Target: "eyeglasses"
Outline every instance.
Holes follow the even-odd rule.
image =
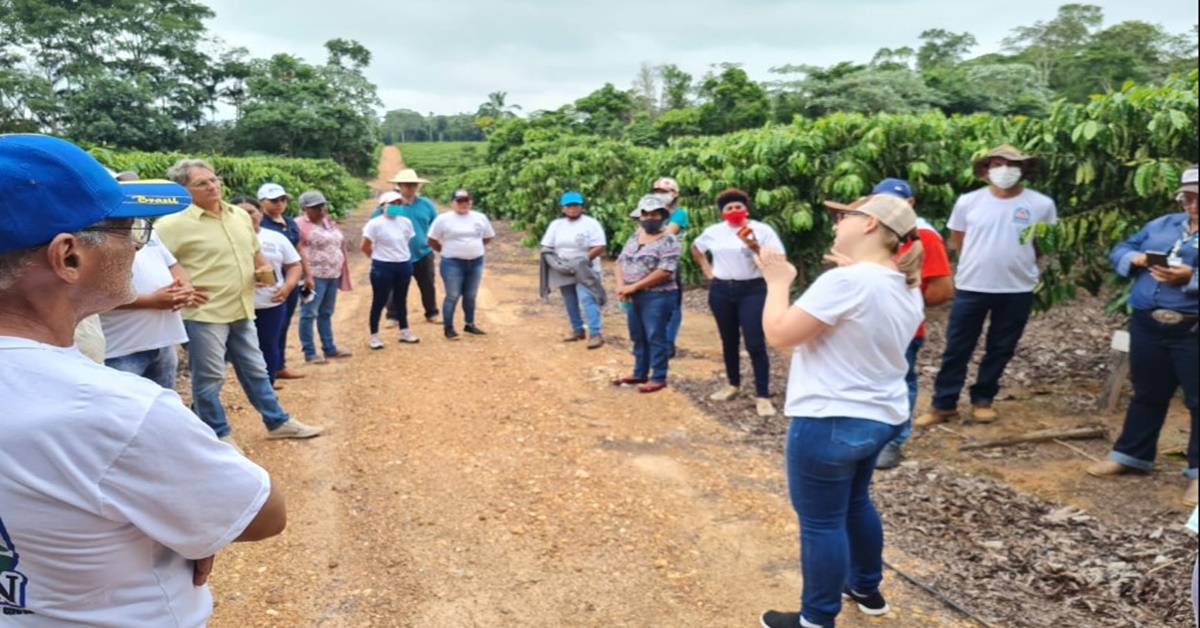
[[[839,210],[834,213],[834,223],[838,224],[848,216],[867,216],[864,212],[852,210]]]
[[[104,224],[92,226],[81,230],[82,231],[99,232],[124,233],[139,247],[144,245],[149,241],[152,231],[152,224],[149,220],[142,218],[136,218],[131,220],[128,225],[116,225]]]
[[[215,177],[199,181],[189,183],[187,187],[200,188],[204,188],[219,187],[222,182],[221,177]]]

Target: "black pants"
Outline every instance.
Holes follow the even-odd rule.
[[[727,377],[730,386],[740,386],[741,382],[739,346],[743,340],[750,357],[755,381],[755,393],[758,398],[769,397],[769,356],[762,325],[763,312],[766,296],[766,282],[762,279],[739,281],[712,279],[709,291],[709,305],[716,321],[721,342]]]
[[[429,254],[419,260],[412,262],[413,279],[416,283],[421,295],[421,299],[425,318],[438,317],[439,312],[435,286],[435,262],[433,254]],[[400,309],[397,304],[395,294],[387,305],[387,319],[399,321],[400,317]]]
[[[369,277],[372,288],[372,301],[369,317],[369,332],[376,335],[379,331],[379,322],[386,305],[392,303],[400,305],[396,319],[401,329],[408,329],[407,310],[407,297],[413,268],[411,262],[388,262],[373,259]]]

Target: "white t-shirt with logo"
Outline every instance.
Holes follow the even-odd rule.
[[[724,280],[748,280],[761,278],[762,274],[754,262],[754,254],[737,235],[740,228],[731,227],[726,221],[708,226],[692,243],[700,252],[712,254],[712,266],[714,278]],[[784,250],[782,242],[773,228],[762,222],[751,220],[747,222],[761,247],[772,247]]]
[[[193,561],[211,556],[234,541],[255,518],[271,492],[268,473],[217,439],[210,428],[185,408],[177,394],[143,378],[95,364],[73,348],[61,348],[21,338],[0,336],[0,396],[6,407],[0,438],[0,459],[5,463],[0,489],[0,593],[16,595],[4,608],[23,609],[33,614],[2,616],[0,624],[25,628],[165,626],[195,628],[204,625],[213,610],[208,586],[193,586]]]
[[[262,255],[272,268],[276,279],[274,285],[269,287],[255,287],[254,309],[267,309],[284,305],[284,302],[272,302],[271,297],[285,284],[285,273],[282,266],[289,264],[296,264],[301,261],[298,252],[285,235],[268,229],[259,229],[258,235]]]
[[[1026,189],[1012,199],[1000,199],[993,195],[988,187],[959,197],[947,224],[949,229],[964,232],[964,243],[954,279],[956,288],[969,291],[1001,294],[1033,292],[1040,278],[1032,237],[1026,244],[1021,242],[1022,233],[1030,226],[1039,222],[1053,224],[1057,222],[1056,205],[1048,196]]]
[[[907,371],[906,351],[924,316],[923,298],[919,288],[908,288],[904,274],[878,264],[861,263],[827,270],[793,304],[831,327],[812,340],[794,349],[788,380],[785,414],[792,417],[847,417],[872,420],[899,426],[909,418],[908,389],[904,378]]]
[[[472,210],[465,214],[459,214],[453,211],[441,213],[433,222],[430,228],[428,237],[438,241],[442,246],[441,254],[442,258],[472,260],[484,255],[484,246],[483,239],[495,237],[495,232],[488,218],[481,212]]]
[[[99,315],[107,345],[105,355],[106,359],[110,359],[184,343],[188,340],[180,311],[153,309],[120,309],[107,312]],[[171,284],[175,280],[169,269],[177,263],[176,259],[158,237],[157,233],[152,233],[149,241],[135,254],[132,271],[134,288],[139,295],[149,294]]]
[[[551,222],[541,241],[541,246],[552,248],[556,254],[565,261],[587,256],[590,249],[607,244],[605,232],[601,224],[595,219],[586,215],[582,215],[574,221],[563,216]],[[599,274],[601,270],[600,259],[592,259],[595,272]]]
[[[386,262],[402,262],[411,260],[410,240],[415,236],[415,230],[411,221],[404,216],[390,217],[385,214],[370,219],[364,227],[363,236],[371,241],[372,245],[371,259]]]

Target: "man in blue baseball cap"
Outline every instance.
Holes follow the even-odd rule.
[[[191,200],[185,188],[166,182],[118,183],[97,161],[72,143],[40,135],[0,135],[0,396],[6,408],[0,442],[5,477],[0,490],[0,606],[18,625],[161,625],[165,618],[180,626],[203,626],[212,612],[212,598],[206,584],[214,553],[234,541],[255,541],[280,533],[287,522],[283,500],[265,471],[219,440],[181,401],[178,395],[148,380],[91,362],[71,344],[78,320],[130,302],[137,296],[132,281],[133,254],[147,241],[151,228],[147,218],[181,211]]]

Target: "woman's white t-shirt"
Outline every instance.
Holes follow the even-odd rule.
[[[731,227],[726,221],[708,226],[692,243],[700,252],[712,254],[712,266],[714,278],[724,280],[749,280],[763,277],[754,261],[752,252],[737,234],[739,228]],[[746,223],[753,232],[760,246],[777,248],[782,251],[784,247],[776,232],[770,226],[758,221],[751,220]]]
[[[105,357],[109,359],[188,342],[188,339],[180,311],[149,309],[115,309],[100,315],[106,347]],[[135,254],[132,273],[134,288],[141,295],[152,293],[172,283],[175,279],[169,269],[178,262],[160,240],[157,233],[152,232],[150,240]]]
[[[415,235],[415,230],[411,221],[404,216],[390,217],[384,214],[368,221],[363,230],[363,237],[369,239],[372,244],[371,259],[386,262],[403,262],[411,260],[410,241]]]
[[[275,276],[275,285],[267,287],[255,287],[254,309],[267,309],[283,305],[285,302],[273,302],[271,298],[285,282],[284,265],[300,263],[300,257],[297,251],[285,235],[268,229],[261,229],[258,233],[262,255],[272,268]]]
[[[474,260],[484,255],[484,239],[495,237],[495,232],[489,220],[483,213],[472,210],[465,214],[459,214],[453,211],[441,213],[433,222],[429,231],[428,237],[441,243],[441,254],[443,258],[469,260]]]
[[[793,304],[831,327],[814,339],[794,349],[789,375],[785,413],[791,417],[846,417],[872,420],[899,426],[908,419],[910,412],[905,375],[907,371],[906,351],[924,316],[923,298],[918,288],[908,288],[903,274],[878,264],[861,263],[828,270]]]
[[[587,256],[590,248],[607,245],[604,229],[596,219],[582,214],[578,219],[573,220],[563,217],[551,222],[540,243],[544,247],[550,247],[562,260],[571,260]],[[601,271],[600,260],[596,257],[593,261],[593,268],[598,275]]]

